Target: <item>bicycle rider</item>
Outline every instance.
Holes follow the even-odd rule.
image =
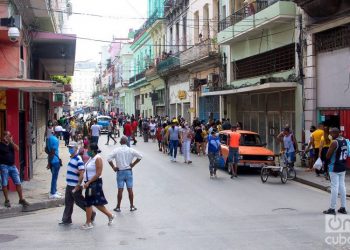
[[[296,161],[296,157],[295,155],[298,150],[297,143],[294,134],[292,133],[291,132],[289,127],[285,127],[283,130],[282,147],[282,153],[284,153],[287,159],[288,163],[290,163],[293,168],[294,166],[294,162]]]

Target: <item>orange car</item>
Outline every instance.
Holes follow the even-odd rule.
[[[253,168],[260,168],[264,165],[275,165],[275,161],[274,152],[273,152],[265,147],[267,145],[262,143],[259,135],[255,132],[240,130],[236,131],[241,134],[239,150],[239,159],[238,166],[242,167]],[[228,141],[227,143],[228,134],[232,130],[224,130],[219,133],[220,140],[221,144],[221,152],[225,161],[225,165],[228,169],[227,159],[229,152]]]

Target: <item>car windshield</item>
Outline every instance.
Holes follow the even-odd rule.
[[[259,135],[255,134],[241,134],[241,136],[240,145],[245,146],[262,146],[262,143],[260,138]]]
[[[102,118],[98,118],[98,121],[107,122],[105,121],[110,121],[110,118],[104,117],[100,117]]]

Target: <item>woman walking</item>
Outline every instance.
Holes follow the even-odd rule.
[[[205,150],[204,145],[204,140],[202,134],[203,131],[202,130],[201,126],[197,126],[196,128],[195,126],[195,137],[196,151],[199,157],[200,156],[200,151],[205,152],[202,150]],[[206,153],[203,153],[203,154],[204,155]]]
[[[85,230],[94,228],[91,221],[92,211],[93,213],[92,206],[94,206],[108,217],[108,225],[112,224],[115,217],[112,213],[107,210],[105,206],[108,203],[104,195],[103,189],[102,187],[103,183],[101,178],[103,167],[102,157],[98,154],[102,151],[100,151],[96,143],[91,143],[89,147],[88,155],[89,153],[90,158],[85,165],[84,182],[86,209],[86,222],[81,228]]]
[[[332,142],[332,137],[329,133],[329,129],[328,127],[324,127],[324,134],[321,138],[319,152],[319,156],[321,159],[323,163],[324,175],[327,181],[328,179],[329,181],[328,163],[326,159],[326,155],[329,148]]]
[[[182,144],[182,150],[184,158],[184,163],[186,163],[191,164],[192,162],[190,159],[190,152],[191,142],[193,137],[193,133],[191,129],[188,125],[186,121],[182,126],[181,132]]]

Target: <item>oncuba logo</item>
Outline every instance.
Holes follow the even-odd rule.
[[[330,215],[326,215],[325,218],[325,229],[326,233],[350,233],[350,215],[336,215],[338,216]]]

